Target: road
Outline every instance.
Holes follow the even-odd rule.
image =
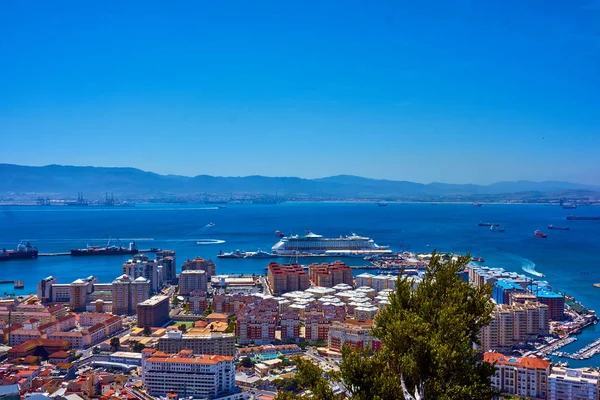
[[[271,289],[270,288],[268,284],[265,276],[261,276],[260,275],[259,280],[262,285],[264,289],[264,293],[268,295],[272,295]]]
[[[257,399],[259,395],[264,395],[274,397],[277,395],[277,392],[268,391],[255,389],[251,389],[253,390],[247,391],[250,400]]]

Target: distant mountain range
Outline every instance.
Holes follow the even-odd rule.
[[[488,185],[432,183],[426,184],[404,181],[380,180],[347,175],[340,175],[317,179],[305,179],[294,177],[271,177],[257,176],[235,177],[218,177],[206,175],[191,177],[172,175],[161,175],[132,168],[85,167],[53,165],[40,167],[0,164],[0,193],[7,194],[13,193],[58,194],[74,197],[79,191],[90,197],[100,197],[106,192],[112,192],[116,195],[149,196],[170,194],[177,195],[189,195],[211,193],[277,194],[283,196],[333,197],[340,198],[404,198],[493,195],[521,193],[580,192],[600,192],[600,187],[566,182],[553,181],[537,182],[528,181],[500,182]]]

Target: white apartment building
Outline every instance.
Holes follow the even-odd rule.
[[[181,397],[207,398],[216,399],[239,400],[246,399],[246,395],[235,385],[235,367],[232,356],[210,355],[194,356],[190,350],[185,350],[177,354],[167,354],[146,349],[142,354],[142,379],[150,396],[164,396],[170,392],[175,392]]]
[[[553,367],[551,373],[548,378],[548,400],[599,400],[599,373],[589,368],[575,369],[559,367]]]

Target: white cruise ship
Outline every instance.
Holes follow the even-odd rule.
[[[308,233],[304,236],[295,235],[283,238],[272,247],[272,253],[281,256],[313,256],[318,255],[322,256],[351,257],[362,257],[366,255],[383,254],[390,254],[392,253],[387,246],[378,246],[372,239],[354,234],[350,236],[335,238],[324,238],[323,236],[307,231]]]

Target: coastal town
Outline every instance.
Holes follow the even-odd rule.
[[[135,400],[192,398],[207,399],[273,399],[279,390],[300,391],[295,378],[297,357],[308,359],[326,371],[339,370],[342,346],[380,351],[382,343],[371,334],[376,315],[389,304],[389,297],[396,287],[398,275],[409,280],[414,291],[420,285],[432,255],[406,252],[385,255],[386,261],[376,270],[355,275],[353,266],[341,261],[328,263],[316,262],[306,265],[265,261],[266,275],[232,275],[218,269],[214,261],[197,258],[178,263],[175,251],[159,250],[152,257],[140,252],[121,265],[115,264],[113,282],[102,282],[90,275],[71,282],[60,282],[52,275],[39,281],[36,294],[4,297],[0,301],[0,326],[3,334],[0,349],[0,399],[63,400]],[[493,383],[499,390],[532,399],[559,399],[562,392],[583,393],[591,399],[598,398],[600,373],[594,368],[569,368],[567,362],[553,363],[550,356],[583,360],[600,351],[600,342],[595,342],[573,354],[563,353],[560,348],[578,339],[577,334],[598,321],[595,312],[553,290],[548,283],[472,261],[459,277],[475,286],[492,285],[493,321],[481,330],[479,349],[485,361],[496,363],[497,370]],[[348,390],[338,383],[331,383],[333,392],[343,399]]]

